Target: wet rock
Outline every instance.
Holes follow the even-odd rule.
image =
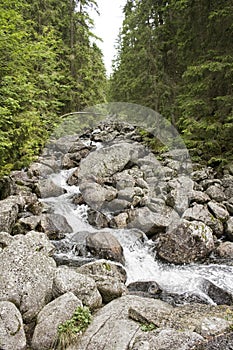
[[[36,193],[38,197],[42,198],[57,197],[63,194],[64,194],[64,190],[53,182],[51,179],[41,179],[43,180],[39,180],[35,188],[35,193]]]
[[[81,301],[72,293],[68,292],[46,305],[40,312],[37,317],[37,323],[34,332],[32,340],[32,350],[49,350],[55,346],[57,342],[58,338],[58,326],[68,320],[71,319],[77,307],[82,305]]]
[[[121,213],[111,219],[110,224],[109,222],[110,227],[115,228],[122,229],[127,227],[128,221],[128,214],[126,213]]]
[[[162,291],[159,285],[154,281],[138,281],[130,283],[127,287],[127,288],[131,295],[132,294],[138,295],[146,297],[158,297],[158,296],[161,292]]]
[[[13,227],[17,219],[17,218],[19,211],[19,207],[15,200],[12,200],[12,197],[9,197],[5,199],[0,201],[0,231],[4,231],[10,233],[11,233]]]
[[[102,303],[102,299],[95,282],[92,278],[79,273],[68,267],[65,266],[57,268],[53,283],[53,296],[57,297],[68,292],[72,292],[75,296],[81,300],[83,304],[93,309],[100,307]]]
[[[104,228],[108,227],[109,223],[109,220],[107,216],[102,213],[98,211],[92,210],[94,209],[89,209],[87,213],[88,213],[88,220],[89,224],[99,229],[100,228]]]
[[[208,204],[208,209],[209,207],[210,212],[212,212],[214,216],[218,219],[222,221],[226,221],[229,217],[229,213],[228,212],[224,206],[220,204],[218,204],[212,201],[211,200]]]
[[[40,222],[37,226],[37,230],[41,232],[44,232],[49,238],[50,239],[59,239],[64,238],[65,234],[73,232],[73,230],[69,224],[68,225],[67,219],[63,216],[59,214],[42,214],[40,218]]]
[[[87,248],[94,256],[99,256],[97,257],[102,258],[119,262],[123,264],[124,264],[125,261],[123,253],[123,249],[120,244],[118,240],[111,234],[107,232],[102,231],[97,233],[93,235],[89,235],[86,240],[86,244]]]
[[[30,322],[52,297],[52,284],[55,271],[55,261],[49,256],[53,254],[54,248],[45,235],[45,234],[31,231],[25,236],[19,235],[15,236],[11,243],[3,249],[1,255],[0,276],[1,274],[0,285],[0,300],[7,300],[13,302],[20,310],[25,322]]]
[[[80,160],[81,160],[81,156],[80,158],[78,161],[71,159],[70,154],[65,154],[62,158],[62,162],[61,167],[62,165],[62,169],[70,169],[74,168],[78,166]]]
[[[0,348],[6,350],[26,350],[26,339],[24,330],[22,317],[19,311],[14,304],[8,301],[0,301]]]
[[[79,172],[79,168],[77,168],[69,177],[67,180],[67,184],[71,186],[76,185],[78,185],[78,178]]]
[[[197,221],[190,222],[185,220],[178,225],[178,227],[171,231],[166,233],[166,235],[161,235],[158,242],[157,251],[158,257],[168,262],[177,264],[188,263],[196,261],[204,260],[210,253],[214,248],[214,243],[213,239],[212,230],[208,226],[201,222]]]
[[[72,203],[76,205],[79,205],[86,204],[84,199],[81,193],[77,193],[79,194],[75,194],[72,198]]]
[[[226,223],[226,232],[227,236],[230,241],[233,241],[233,217],[231,216]]]
[[[232,294],[221,288],[216,285],[210,281],[205,279],[203,281],[203,288],[206,294],[218,305],[232,305],[233,301],[233,297]]]

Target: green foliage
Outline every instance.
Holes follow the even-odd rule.
[[[0,176],[8,172],[12,169],[18,169],[28,165],[38,155],[53,129],[61,121],[59,116],[67,112],[80,110],[89,105],[105,102],[105,90],[106,78],[101,52],[95,43],[91,31],[92,21],[88,14],[88,8],[97,6],[94,0],[79,1],[53,0],[44,1],[34,0],[0,0],[0,153]]]
[[[59,325],[58,330],[58,339],[55,345],[56,349],[61,350],[63,350],[77,338],[77,336],[83,333],[91,322],[92,318],[90,311],[88,307],[78,307],[75,311],[71,319],[70,319]]]
[[[142,331],[147,332],[155,330],[157,327],[156,328],[155,324],[151,323],[147,323],[145,324],[141,324],[141,327],[140,327]]]
[[[233,105],[232,81],[233,77],[233,21],[232,0],[221,1],[189,0],[161,0],[155,2],[151,0],[140,1],[128,0],[124,9],[125,17],[118,41],[118,53],[113,66],[113,73],[110,80],[110,100],[133,102],[149,107],[157,111],[170,120],[178,128],[195,159],[220,165],[232,159]]]

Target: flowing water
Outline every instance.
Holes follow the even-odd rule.
[[[127,271],[127,284],[136,281],[156,281],[166,292],[179,294],[186,293],[193,293],[201,296],[208,302],[213,304],[213,302],[203,289],[203,279],[207,279],[219,287],[233,294],[233,267],[225,265],[209,264],[211,265],[201,264],[191,264],[179,266],[171,264],[166,264],[156,260],[156,253],[153,248],[155,244],[144,235],[143,240],[138,238],[138,235],[129,230],[124,230],[108,229],[119,241],[123,248],[126,262],[125,267]],[[65,189],[67,193],[55,198],[49,198],[42,200],[57,213],[65,216],[68,222],[73,229],[73,233],[67,236],[66,240],[68,243],[73,234],[79,232],[96,232],[96,229],[89,225],[87,219],[87,211],[88,207],[85,205],[75,206],[71,200],[73,195],[79,193],[78,186],[70,186],[65,182],[74,169],[67,171],[61,171],[60,173],[52,175],[52,180],[57,184]],[[73,248],[67,252],[58,254],[63,255],[70,260],[80,259],[76,256],[76,252]]]

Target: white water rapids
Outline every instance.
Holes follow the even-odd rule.
[[[187,292],[195,293],[202,296],[207,302],[214,304],[209,296],[204,293],[202,286],[203,279],[207,279],[219,287],[233,294],[233,267],[225,265],[209,264],[211,265],[199,264],[192,264],[180,266],[162,263],[156,259],[153,249],[153,242],[145,238],[144,243],[140,240],[128,230],[107,229],[117,238],[123,247],[126,264],[125,265],[128,277],[127,282],[128,284],[135,281],[156,281],[163,289],[169,293],[174,293],[181,294]],[[48,206],[52,208],[54,212],[65,216],[68,222],[73,229],[73,233],[68,235],[67,240],[75,233],[83,231],[94,232],[98,231],[87,223],[87,205],[75,206],[71,200],[72,195],[79,193],[78,186],[70,186],[65,182],[74,169],[67,171],[61,171],[60,173],[52,175],[52,179],[55,183],[64,188],[67,192],[59,197],[49,198],[43,200]],[[65,254],[71,259],[74,258],[74,252],[72,251]]]

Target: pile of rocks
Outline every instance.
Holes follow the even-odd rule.
[[[233,172],[227,172],[219,179],[212,169],[195,166],[194,172],[185,150],[179,150],[162,154],[157,158],[142,142],[135,126],[117,123],[102,123],[98,129],[88,131],[80,137],[72,136],[53,141],[44,151],[43,155],[28,170],[16,171],[1,180],[0,211],[0,348],[5,350],[50,349],[57,343],[58,325],[71,318],[76,308],[85,305],[94,311],[93,321],[86,332],[68,349],[113,349],[118,350],[135,349],[201,349],[211,343],[227,344],[225,350],[232,348],[232,335],[233,311],[231,295],[209,284],[209,294],[215,295],[217,304],[228,304],[228,306],[216,306],[202,305],[198,299],[186,299],[199,304],[176,306],[170,305],[170,296],[163,293],[154,281],[126,287],[123,250],[117,239],[105,228],[137,229],[137,234],[141,237],[145,234],[152,239],[159,258],[176,264],[203,261],[211,255],[231,264],[233,253]],[[61,169],[73,169],[67,184],[79,186],[81,192],[73,198],[74,205],[87,204],[90,208],[88,215],[89,222],[96,227],[96,232],[82,236],[87,249],[96,260],[79,267],[57,266],[54,257],[55,247],[50,240],[62,241],[72,230],[65,217],[54,213],[39,199],[60,196],[65,191],[48,177]]]

